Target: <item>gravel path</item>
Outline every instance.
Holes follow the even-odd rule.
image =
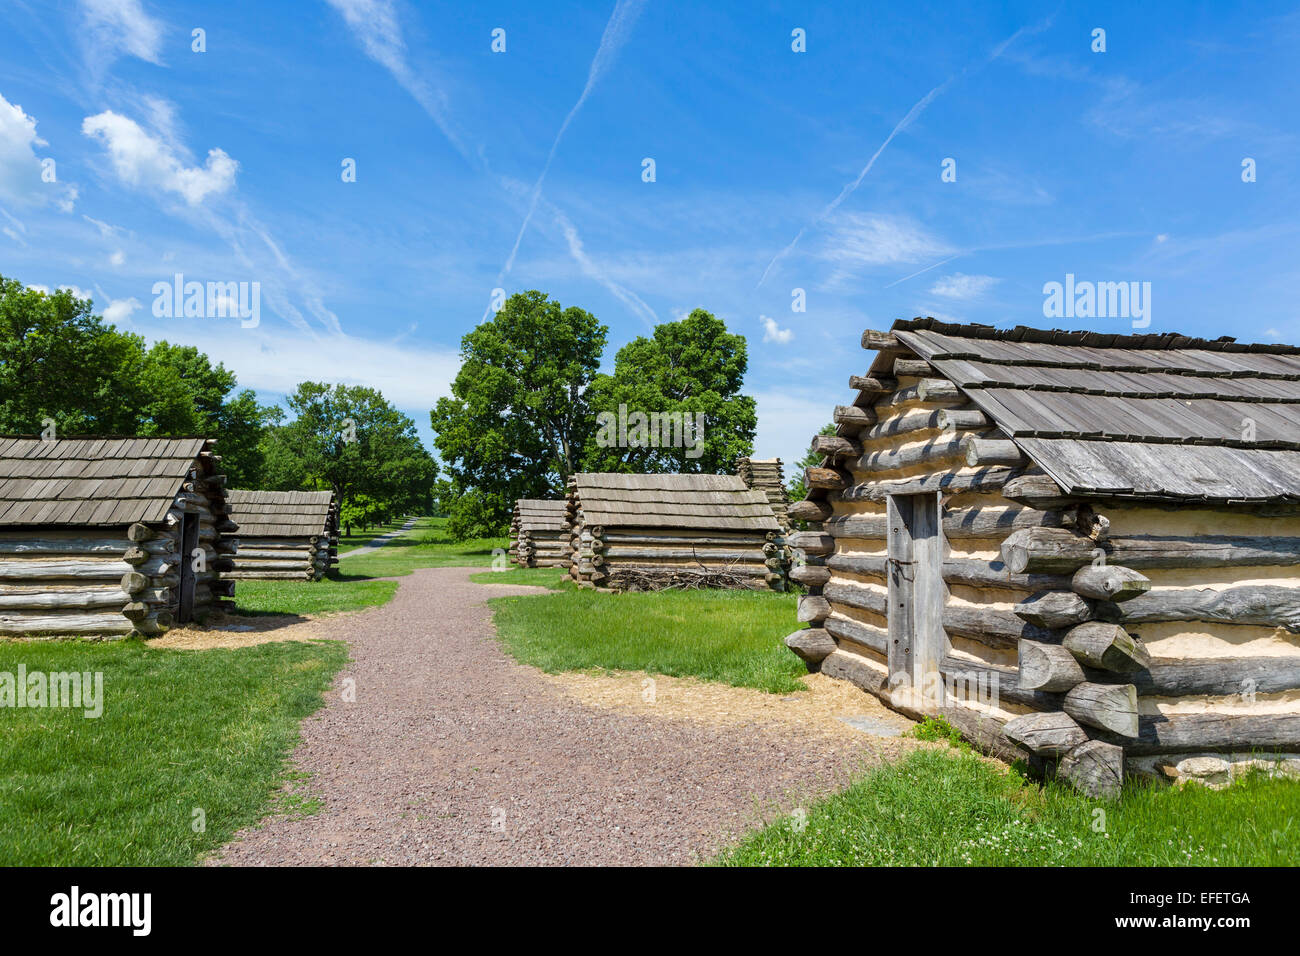
[[[302,818],[273,817],[237,836],[211,863],[246,865],[341,864],[689,864],[720,848],[744,830],[844,781],[845,774],[898,744],[870,734],[836,739],[787,725],[729,727],[589,707],[563,695],[536,671],[507,659],[495,639],[486,600],[492,596],[535,593],[537,588],[471,583],[468,577],[482,568],[421,569],[404,578],[394,600],[380,608],[326,622],[324,636],[348,639],[354,656],[319,713],[306,721],[294,764],[312,775],[308,791],[323,801],[321,813]],[[355,703],[346,703],[340,690],[349,678],[355,681]]]
[[[405,533],[414,527],[417,519],[410,519],[399,529],[388,532],[373,539],[370,544],[339,554],[338,558],[349,557],[371,553],[381,548],[395,538]]]

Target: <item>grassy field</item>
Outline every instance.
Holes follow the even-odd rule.
[[[88,720],[81,710],[0,708],[0,865],[184,865],[228,840],[239,828],[256,822],[277,805],[277,789],[286,776],[286,758],[298,738],[298,723],[317,709],[336,672],[347,660],[346,648],[338,642],[264,644],[235,650],[173,651],[149,648],[137,639],[107,642],[61,641],[0,644],[0,671],[15,672],[20,662],[30,672],[100,672],[103,676],[103,716]]]
[[[423,517],[411,531],[389,542],[375,552],[350,558],[345,555],[341,545],[339,564],[335,574],[339,580],[350,580],[407,575],[417,568],[430,567],[473,566],[491,567],[495,556],[493,551],[498,549],[503,557],[508,545],[508,538],[473,539],[463,542],[453,542],[446,531],[446,518]]]
[[[319,582],[242,580],[237,583],[235,595],[237,614],[249,616],[281,614],[309,615],[353,611],[387,603],[397,591],[397,581],[356,579],[339,580],[327,578]]]
[[[516,659],[551,672],[588,669],[639,670],[672,676],[690,676],[778,693],[800,690],[804,686],[795,679],[806,672],[804,666],[782,643],[782,638],[795,628],[795,596],[747,591],[714,591],[607,594],[586,590],[567,590],[553,594],[493,599],[494,620],[504,645]]]
[[[869,772],[846,791],[806,809],[802,820],[792,815],[755,834],[716,860],[720,865],[769,866],[1290,866],[1300,864],[1300,782],[1250,777],[1223,791],[1130,783],[1119,801],[1095,802],[1059,784],[1029,782],[1013,770],[955,749],[924,750]]]
[[[562,590],[575,589],[576,585],[565,568],[525,568],[511,567],[503,571],[490,571],[471,575],[470,581],[486,584],[502,584],[529,585],[545,587],[551,590]]]

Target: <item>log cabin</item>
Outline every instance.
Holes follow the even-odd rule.
[[[632,474],[580,473],[570,478],[568,501],[572,553],[569,574],[582,586],[618,591],[701,586],[785,590],[792,555],[784,540],[784,533],[763,492],[747,488],[739,476],[702,474]]]
[[[758,490],[764,493],[782,529],[786,531],[791,530],[788,514],[788,496],[784,485],[783,464],[780,458],[766,459],[756,459],[748,457],[737,458],[736,473],[750,489]]]
[[[805,585],[798,618],[809,626],[785,640],[815,670],[853,682],[909,716],[941,715],[988,752],[1025,760],[1095,796],[1117,793],[1126,773],[1219,784],[1253,768],[1300,772],[1300,347],[1197,339],[1175,334],[1112,334],[964,325],[917,318],[863,334],[862,346],[877,353],[866,374],[850,378],[853,398],[833,411],[837,434],[813,438],[822,465],[807,470],[808,500],[791,505],[790,516],[814,523],[790,539],[798,557],[791,578]]]
[[[237,542],[212,438],[83,437],[50,440],[23,436],[0,437],[0,635],[159,635],[174,625],[202,619],[213,609],[233,610],[233,582],[224,577]]]
[[[568,517],[568,502],[563,499],[518,499],[515,505],[511,526],[509,555],[512,562],[522,567],[568,567],[570,563],[571,538]]]
[[[234,558],[234,569],[227,575],[233,579],[269,579],[320,581],[337,562],[338,536],[338,509],[333,491],[255,491],[231,489],[229,493],[230,509],[241,529],[240,547]]]

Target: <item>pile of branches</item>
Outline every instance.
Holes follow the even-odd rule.
[[[752,579],[750,575],[739,573],[728,568],[711,568],[701,565],[697,567],[663,567],[649,568],[621,567],[610,572],[606,586],[618,591],[634,592],[641,591],[683,591],[718,588],[725,589],[735,589],[750,588]]]

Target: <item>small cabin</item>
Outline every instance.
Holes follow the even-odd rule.
[[[736,472],[748,488],[760,491],[764,494],[778,522],[788,532],[791,528],[788,516],[788,495],[784,486],[783,464],[780,458],[760,459],[741,457],[736,462]]]
[[[337,562],[338,534],[338,511],[334,493],[330,491],[256,491],[231,489],[229,493],[230,508],[240,528],[240,542],[233,569],[228,576],[235,579],[274,579],[320,581]]]
[[[737,475],[580,473],[570,478],[568,505],[572,539],[571,576],[582,586],[622,591],[671,588],[712,587],[785,590],[791,556],[783,538],[785,534],[763,492],[749,489]]]
[[[233,609],[234,582],[225,577],[236,542],[214,440],[203,438],[84,437],[49,440],[33,437],[0,436],[0,635],[158,635],[175,625],[203,619],[212,609]]]
[[[561,499],[518,499],[515,504],[511,526],[509,556],[512,561],[522,567],[568,567],[571,560],[571,538],[568,513],[568,501]]]
[[[1127,772],[1219,784],[1255,767],[1300,769],[1300,348],[1163,334],[1118,334],[960,325],[918,318],[863,335],[862,346],[877,353],[866,375],[852,376],[846,403],[833,409],[836,434],[813,438],[822,465],[807,470],[808,500],[791,505],[791,516],[814,523],[790,539],[805,559],[790,575],[809,590],[799,601],[799,619],[810,625],[785,640],[815,670],[853,682],[905,714],[943,716],[988,751],[1026,760],[1092,794],[1114,793]]]

